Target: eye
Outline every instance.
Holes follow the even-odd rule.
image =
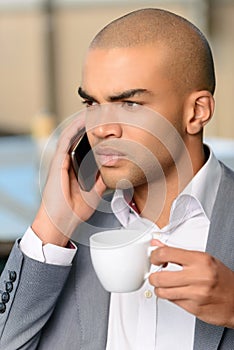
[[[82,101],[82,104],[85,105],[86,108],[94,107],[98,105],[98,103],[94,101],[90,100],[86,100]]]
[[[125,109],[133,111],[139,109],[141,106],[141,104],[137,102],[133,101],[124,101],[123,100],[122,105]]]

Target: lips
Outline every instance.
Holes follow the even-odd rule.
[[[119,160],[126,158],[126,154],[123,153],[115,149],[107,147],[96,147],[95,150],[95,157],[98,163],[103,166],[112,166],[116,164]]]

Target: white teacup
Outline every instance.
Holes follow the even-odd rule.
[[[105,231],[94,234],[90,238],[90,249],[92,264],[101,283],[106,290],[110,292],[131,292],[140,288],[149,274],[150,266],[150,261],[149,256],[152,249],[150,246],[150,242],[152,238],[152,234],[134,229],[120,229],[116,230]]]

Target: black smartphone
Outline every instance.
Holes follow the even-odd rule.
[[[83,130],[78,140],[72,148],[71,154],[72,164],[74,170],[77,177],[78,182],[82,190],[86,191],[90,191],[95,184],[98,172],[98,167],[96,162],[94,156],[91,146],[90,146],[86,132]]]

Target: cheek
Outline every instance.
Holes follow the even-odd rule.
[[[167,137],[159,139],[154,137],[148,137],[144,143],[144,147],[149,151],[145,151],[139,159],[141,159],[142,166],[146,174],[151,178],[152,176],[157,178],[163,176],[166,170],[174,164],[174,152],[173,148],[177,149],[175,143],[167,134]]]

